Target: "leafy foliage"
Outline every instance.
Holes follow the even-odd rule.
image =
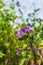
[[[39,65],[37,64],[42,63],[38,61],[41,60],[43,61],[43,58],[42,60],[43,56],[42,58],[39,57],[43,55],[43,19],[37,18],[35,18],[36,13],[41,9],[35,9],[33,13],[29,13],[28,16],[28,18],[26,18],[26,23],[23,22],[23,23],[15,28],[13,28],[13,26],[15,22],[16,18],[20,18],[20,17],[15,15],[14,9],[14,7],[15,9],[14,4],[11,3],[9,8],[11,9],[7,9],[5,8],[4,10],[5,5],[2,0],[0,0],[0,5],[1,3],[0,8],[0,65],[28,65],[36,63],[34,64]],[[36,26],[36,24],[37,23],[40,25]],[[31,22],[32,23],[29,23],[29,19]],[[11,1],[14,3],[14,0]],[[10,24],[13,23],[13,25]],[[2,9],[3,7],[3,11]]]

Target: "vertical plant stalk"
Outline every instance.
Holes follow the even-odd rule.
[[[10,64],[8,65],[12,65],[11,58],[10,59],[10,54],[7,52],[5,57],[4,64],[5,65]]]
[[[34,61],[36,65],[36,56],[35,51],[33,51],[34,53]]]
[[[30,45],[33,50],[34,56],[34,62],[36,65],[36,55],[32,45],[32,43],[31,41],[31,45]]]

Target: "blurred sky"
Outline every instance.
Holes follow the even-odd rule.
[[[40,8],[39,15],[38,13],[37,17],[43,18],[43,0],[16,0],[14,1],[19,1],[21,5],[21,8],[23,8],[23,7],[24,5],[24,9],[23,9],[22,10],[25,16],[28,12],[32,13],[34,9],[33,3],[34,3],[36,8]]]
[[[16,11],[16,15],[20,15],[20,14],[18,10],[20,8],[23,13],[23,17],[22,17],[25,20],[26,17],[26,18],[28,13],[32,13],[34,11],[34,5],[33,4],[35,4],[35,8],[40,8],[40,11],[37,13],[36,17],[38,17],[38,18],[43,18],[43,0],[14,0],[14,2],[13,2],[15,4],[15,11]],[[6,6],[9,7],[9,4],[12,3],[12,1],[11,0],[4,0],[4,1],[7,5]],[[20,5],[22,5],[19,7],[16,6],[16,2],[19,1]],[[18,19],[16,20],[17,23],[19,21],[20,24],[22,22],[21,19]],[[21,22],[20,21],[21,21]]]
[[[21,5],[20,9],[22,10],[24,16],[26,16],[28,12],[29,14],[29,12],[32,13],[34,9],[33,3],[34,3],[36,8],[40,8],[40,10],[37,16],[38,17],[43,18],[43,0],[13,0],[15,1],[15,10],[17,15],[21,14],[18,12],[18,7],[16,6],[16,2],[19,1],[20,5]],[[11,3],[11,0],[10,1],[8,0],[4,0],[6,3],[8,7],[8,4]]]

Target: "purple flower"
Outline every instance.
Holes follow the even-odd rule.
[[[22,32],[25,32],[25,29],[24,28],[20,28],[21,33]]]
[[[37,47],[33,49],[35,50],[33,51],[38,52],[38,48]]]
[[[18,57],[19,55],[19,51],[17,49],[16,54]]]
[[[30,26],[26,26],[25,28],[25,32],[28,33],[30,32]]]
[[[30,50],[32,48],[29,46],[27,46],[26,50]]]
[[[16,35],[17,36],[23,36],[23,32],[19,31],[18,31]]]
[[[24,29],[23,28],[19,28],[21,29],[17,32],[16,36],[23,36]]]
[[[20,48],[18,48],[18,51],[22,51],[22,49]]]
[[[16,51],[16,55],[19,56],[19,53],[23,50],[20,48],[19,47]]]

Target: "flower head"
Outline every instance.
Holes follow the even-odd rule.
[[[26,50],[30,50],[31,48],[32,47],[28,46],[27,45]]]
[[[19,54],[22,50],[22,48],[18,48],[16,51],[16,55],[19,56]]]
[[[34,47],[34,51],[37,52],[38,50],[37,46],[35,49]]]
[[[22,32],[25,32],[25,29],[24,28],[20,28],[21,33]]]
[[[18,31],[16,35],[17,36],[23,36],[23,33],[20,31]]]
[[[25,32],[28,33],[30,32],[30,26],[26,26],[25,28]]]
[[[19,28],[21,29],[17,32],[16,36],[23,36],[24,29],[23,28]]]
[[[19,51],[17,50],[16,52],[16,56],[19,56]]]
[[[19,53],[21,51],[23,50],[20,48],[18,48]]]

